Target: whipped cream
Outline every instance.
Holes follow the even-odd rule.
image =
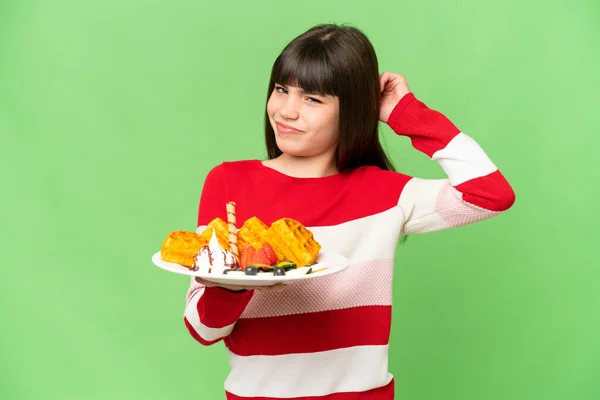
[[[218,241],[215,230],[213,230],[212,236],[207,246],[202,247],[199,251],[197,255],[194,256],[194,265],[192,270],[202,272],[200,273],[223,274],[224,270],[234,268],[237,264],[236,259],[234,254],[222,248]]]

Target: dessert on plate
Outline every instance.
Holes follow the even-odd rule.
[[[182,231],[178,231],[170,232],[162,243],[161,252],[161,258],[165,261],[179,264],[188,267],[192,267],[194,264],[194,258],[201,248],[207,245],[208,241],[202,236],[194,232]]]
[[[227,222],[219,218],[212,219],[201,233],[182,231],[171,232],[163,242],[161,249],[161,258],[165,261],[176,263],[202,274],[260,276],[289,276],[309,274],[325,270],[327,266],[316,261],[322,247],[315,239],[311,231],[298,221],[291,218],[281,218],[268,226],[258,218],[254,216],[245,221],[238,230],[234,202],[227,202]]]

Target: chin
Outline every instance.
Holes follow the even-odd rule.
[[[277,146],[282,153],[292,156],[299,157],[304,157],[309,155],[310,154],[306,150],[302,149],[297,146],[291,145],[287,143],[281,144],[277,141]]]

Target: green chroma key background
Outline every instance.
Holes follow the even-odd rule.
[[[338,0],[226,2],[181,0],[177,2],[120,0],[98,1],[0,1],[0,140],[2,263],[0,285],[0,398],[9,400],[223,399],[223,381],[229,368],[223,344],[203,348],[186,333],[182,320],[188,278],[160,270],[149,262],[169,230],[194,229],[201,186],[208,169],[221,161],[265,157],[262,126],[268,74],[274,58],[288,41],[312,25],[323,22],[350,23],[366,31],[378,52],[381,70],[402,73],[419,98],[447,115],[466,133],[477,140],[514,186],[518,197],[513,209],[498,218],[455,230],[413,237],[397,251],[389,369],[396,376],[397,398],[419,400],[589,400],[600,398],[600,264],[598,260],[599,138],[600,4],[593,1],[372,1],[361,4]],[[444,177],[439,166],[384,127],[381,135],[399,170],[425,178]],[[305,374],[308,382],[315,371],[271,371],[275,380],[282,374]],[[259,340],[286,340],[273,332]]]

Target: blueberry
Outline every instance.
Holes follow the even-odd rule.
[[[254,266],[249,266],[244,269],[246,275],[257,275],[257,268]]]
[[[273,273],[274,271],[274,276],[282,276],[286,275],[286,272],[284,268],[280,267],[275,267]]]

